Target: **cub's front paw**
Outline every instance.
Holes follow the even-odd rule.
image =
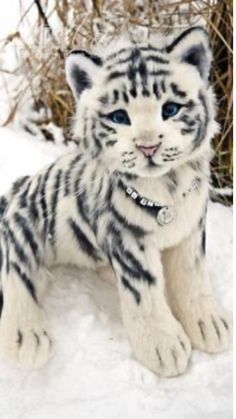
[[[231,332],[231,325],[224,311],[215,301],[212,297],[203,296],[203,297],[194,300],[181,314],[180,320],[192,343],[195,348],[211,353],[217,353],[225,350],[229,347]]]
[[[45,322],[42,318],[42,316],[38,316],[31,321],[30,319],[12,317],[3,313],[0,323],[0,352],[3,357],[24,366],[35,368],[39,368],[46,364],[52,353],[52,341],[46,327]]]
[[[145,317],[139,320],[135,319],[140,324],[135,324],[133,328],[129,330],[130,340],[137,359],[151,370],[161,376],[166,377],[176,376],[182,374],[187,368],[191,354],[191,344],[181,325],[177,322],[173,316],[170,316],[169,319],[161,319],[154,321],[153,317],[151,318]]]

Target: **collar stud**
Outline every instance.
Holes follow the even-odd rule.
[[[158,211],[157,216],[157,221],[160,226],[164,226],[171,223],[174,220],[175,216],[175,211],[173,207],[171,206],[164,206]]]

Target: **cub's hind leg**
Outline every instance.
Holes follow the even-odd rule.
[[[3,357],[24,365],[32,367],[40,367],[46,363],[51,354],[52,348],[52,342],[49,334],[44,312],[41,304],[42,296],[46,283],[46,270],[43,265],[42,248],[39,238],[25,216],[18,212],[14,212],[9,220],[2,220],[0,228],[0,244],[2,257],[1,266],[1,277],[3,300],[3,304],[0,322],[0,352]]]

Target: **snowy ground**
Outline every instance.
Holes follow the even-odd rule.
[[[121,320],[116,290],[113,285],[99,280],[89,272],[70,271],[64,268],[53,272],[59,280],[54,283],[47,299],[46,306],[50,316],[56,342],[56,352],[50,363],[40,371],[31,371],[13,367],[0,360],[0,419],[191,419],[232,419],[232,351],[216,356],[212,356],[194,351],[191,365],[183,377],[168,379],[160,379],[136,362],[133,358]],[[231,313],[232,303],[232,209],[211,203],[208,211],[207,242],[208,265],[217,295],[227,310]],[[18,176],[34,172],[57,157],[66,148],[59,148],[53,145],[32,141],[29,135],[2,127],[0,131],[0,195],[8,188],[12,180]]]

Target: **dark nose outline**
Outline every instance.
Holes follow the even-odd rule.
[[[152,157],[159,148],[161,144],[161,142],[155,145],[148,146],[144,145],[137,145],[137,147],[145,156],[146,157]]]

